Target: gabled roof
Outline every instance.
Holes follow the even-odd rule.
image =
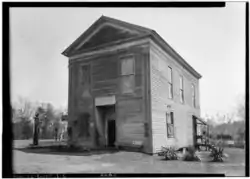
[[[115,42],[127,39],[131,39],[143,36],[148,36],[149,37],[164,50],[171,55],[175,57],[175,59],[197,78],[201,78],[201,75],[190,66],[171,46],[158,34],[154,30],[144,27],[132,24],[119,20],[105,16],[101,16],[98,20],[93,23],[88,29],[73,42],[62,54],[68,57],[80,51],[105,44],[107,44],[111,42]]]
[[[122,37],[126,38],[139,36],[144,35],[150,35],[152,30],[147,28],[132,24],[105,16],[101,16],[98,20],[93,23],[89,28],[72,43],[62,54],[66,56],[68,56],[73,52],[80,49],[79,45],[85,46],[84,45],[89,42],[86,39],[88,40],[91,35],[92,41],[96,34],[97,37],[99,32],[94,33],[96,29],[100,28],[99,29],[99,31],[105,31],[107,33],[104,28],[108,26],[110,28],[112,28],[112,25],[115,25],[117,30],[117,27],[120,27],[120,31],[125,31],[131,33],[126,36],[120,32],[119,33],[121,34],[118,34],[120,39],[112,39],[113,38],[115,37],[115,29],[109,29],[110,33],[106,35],[106,39],[103,39],[107,41],[107,40],[112,41],[117,40],[121,40]],[[98,37],[97,38],[100,44],[100,35],[98,39]],[[86,41],[84,44],[82,41]],[[111,38],[111,39],[107,39],[107,38]],[[105,27],[103,26],[106,25]]]

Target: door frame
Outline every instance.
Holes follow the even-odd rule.
[[[95,111],[96,109],[98,113],[99,112],[98,108],[101,109],[107,107],[112,107],[114,110],[114,116],[116,120],[116,108],[117,110],[116,101],[116,96],[114,95],[108,95],[106,96],[99,96],[94,98],[95,107]],[[103,125],[104,132],[103,130],[104,134],[104,139],[105,137],[104,145],[107,146],[108,146],[108,142],[107,131],[108,133],[107,121],[106,117],[101,116],[101,120],[104,120],[103,124],[104,126]],[[117,128],[115,125],[115,129]],[[115,135],[116,136],[117,132]]]

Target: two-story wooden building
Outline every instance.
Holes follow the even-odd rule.
[[[153,30],[111,18],[102,16],[64,51],[62,54],[69,58],[69,96],[68,101],[69,127],[70,143],[76,145],[91,147],[95,148],[107,146],[127,147],[136,148],[140,147],[143,152],[150,153],[154,153],[163,146],[171,146],[180,147],[194,144],[195,122],[200,115],[199,92],[199,80],[202,76],[197,72],[176,52]]]

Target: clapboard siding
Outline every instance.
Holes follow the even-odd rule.
[[[111,56],[103,58],[99,58],[93,61],[92,63],[92,67],[93,71],[92,74],[93,82],[104,81],[113,79],[117,79],[118,77],[118,70],[117,66],[118,64],[118,60],[116,56],[115,55],[111,55]]]
[[[149,54],[148,47],[139,47],[135,47],[127,48],[126,51],[121,51],[120,59],[130,55],[134,57],[135,61],[135,89],[133,93],[127,94],[122,94],[120,89],[120,92],[117,96],[117,102],[116,106],[117,116],[117,141],[118,145],[125,146],[129,146],[133,147],[137,141],[144,146],[144,151],[148,151],[148,147],[149,143],[148,139],[148,135],[146,135],[145,127],[145,123],[148,122],[145,114],[146,112],[145,107],[146,103],[145,98],[145,67],[146,61],[149,57],[145,54]],[[147,50],[144,49],[147,48]]]
[[[152,147],[150,146],[151,142],[150,130],[151,126],[150,121],[150,117],[146,115],[149,106],[147,106],[148,101],[146,101],[147,97],[146,84],[147,76],[149,72],[145,70],[147,62],[149,59],[149,44],[145,44],[138,45],[138,43],[134,43],[129,46],[126,46],[122,49],[112,51],[112,50],[104,54],[101,53],[95,54],[92,57],[88,56],[83,56],[70,62],[72,73],[72,81],[71,85],[72,101],[70,99],[72,115],[70,123],[74,123],[74,116],[77,116],[78,112],[82,110],[79,105],[85,102],[79,100],[82,94],[81,84],[79,71],[84,64],[89,64],[91,69],[91,76],[90,93],[91,99],[88,97],[88,102],[92,102],[92,106],[88,109],[93,110],[93,114],[91,114],[91,120],[94,119],[94,122],[91,128],[96,130],[103,135],[104,129],[104,124],[97,122],[100,121],[101,115],[99,115],[94,103],[96,97],[103,97],[111,95],[114,95],[116,100],[115,108],[116,114],[116,145],[121,146],[129,146],[134,147],[139,143],[143,146],[142,151],[150,153]],[[122,94],[121,85],[121,81],[122,77],[121,72],[121,59],[127,56],[133,56],[135,60],[135,73],[134,75],[135,87],[133,92],[128,94]],[[90,144],[98,146],[96,139],[98,135],[93,132],[90,134],[93,141],[84,141],[85,143],[81,142],[77,135],[82,132],[79,127],[74,129],[74,140],[76,143],[89,145]],[[104,139],[98,139],[100,141],[104,141]],[[104,136],[98,136],[101,138]]]
[[[134,98],[130,99],[128,98],[124,100],[120,100],[118,104],[117,103],[118,108],[124,111],[125,113],[130,112],[141,112],[142,110],[142,99],[140,98]]]
[[[118,90],[117,89],[117,85],[118,87],[117,83],[117,79],[114,79],[112,80],[98,81],[93,84],[92,89],[92,90],[96,90],[104,88],[110,88]]]
[[[157,46],[151,44],[150,49],[150,78],[151,82],[150,86],[151,90],[151,106],[152,128],[153,152],[155,152],[163,146],[174,146],[179,147],[188,145],[193,143],[192,138],[192,115],[200,116],[199,105],[197,108],[193,108],[191,104],[191,83],[195,84],[197,93],[199,88],[198,84],[198,80],[196,79],[178,64],[173,58],[169,56],[164,52],[160,50]],[[168,138],[167,135],[166,112],[169,110],[167,106],[171,106],[170,111],[174,111],[174,130],[175,138]],[[167,69],[169,65],[172,69],[173,87],[173,99],[169,99],[168,94],[168,84]],[[185,103],[183,104],[180,103],[179,94],[179,77],[181,74],[184,78],[184,93]],[[198,93],[197,96],[197,104],[199,104],[199,98]]]
[[[117,135],[118,143],[125,144],[128,146],[133,146],[133,142],[135,138],[136,139],[143,141],[145,132],[144,125],[145,121],[144,108],[143,98],[126,98],[128,99],[119,100],[117,104],[117,118],[118,126],[117,124],[118,131]]]
[[[70,91],[69,108],[69,112],[70,118],[69,125],[72,129],[72,138],[70,138],[69,143],[74,144],[87,146],[91,146],[93,141],[93,135],[91,135],[93,128],[89,127],[94,121],[93,114],[93,100],[91,92],[91,67],[90,63],[84,63],[78,62],[70,65],[70,72],[71,70],[70,79]]]
[[[144,139],[145,141],[144,134],[144,123],[140,122],[132,123],[128,123],[126,122],[125,124],[121,125],[120,129],[119,127],[120,135],[118,136],[119,142],[119,143],[126,144],[128,146],[133,146],[134,142],[137,141],[141,141],[143,143]]]
[[[148,144],[149,146],[148,135],[146,132],[145,127],[148,122],[145,116],[145,78],[145,62],[148,57],[149,51],[145,50],[146,46],[140,47],[132,46],[125,49],[109,55],[100,56],[94,57],[92,60],[88,58],[88,62],[91,63],[92,72],[92,76],[91,93],[94,98],[101,96],[115,95],[116,101],[116,144],[121,146],[124,145],[133,147],[135,141],[140,141],[146,147],[143,150],[147,151]],[[128,94],[121,94],[121,71],[120,67],[121,63],[121,59],[128,56],[133,56],[135,60],[135,87],[133,92]]]

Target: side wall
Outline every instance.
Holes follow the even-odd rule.
[[[161,49],[155,43],[151,42],[150,51],[150,78],[151,82],[150,84],[151,92],[152,124],[153,151],[154,153],[162,147],[160,146],[171,146],[180,147],[188,145],[193,144],[192,115],[200,116],[199,97],[199,81],[186,70],[182,67],[170,56]],[[174,138],[168,138],[167,135],[166,112],[169,111],[174,111]],[[168,98],[168,87],[167,74],[168,66],[172,67],[173,89],[173,99]],[[184,104],[180,103],[179,88],[180,88],[179,77],[182,74],[184,81]],[[194,83],[196,90],[196,108],[192,108],[191,84]]]

